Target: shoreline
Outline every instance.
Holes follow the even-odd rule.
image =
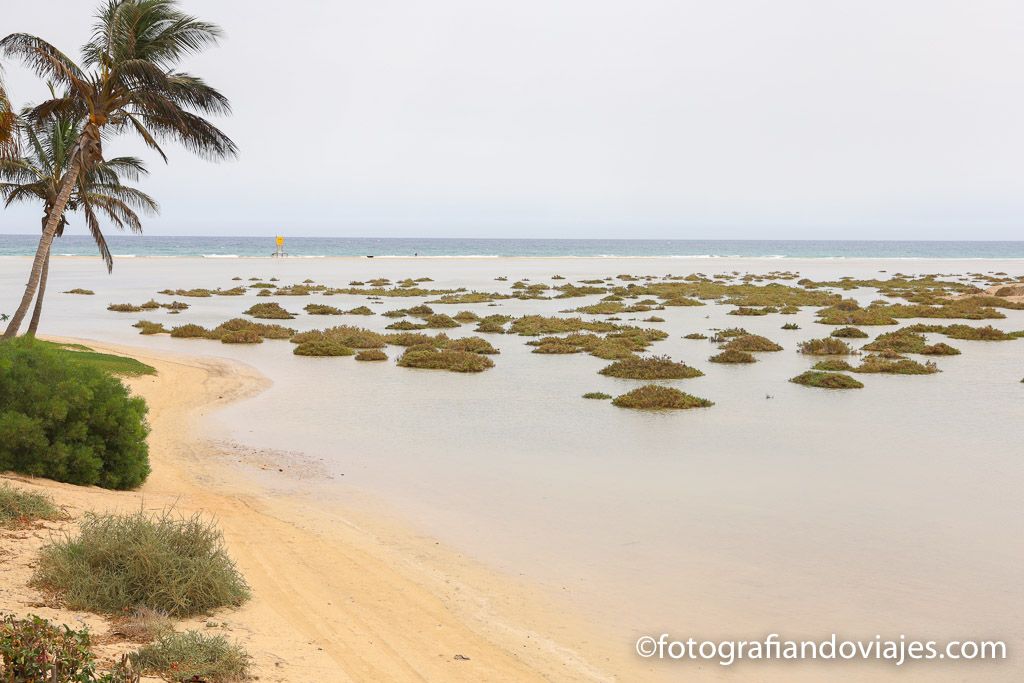
[[[378,680],[617,680],[608,670],[625,665],[625,654],[603,652],[588,627],[514,579],[495,574],[424,536],[415,535],[388,520],[375,520],[343,505],[311,500],[307,494],[268,489],[223,456],[209,457],[208,439],[196,423],[219,408],[265,390],[270,381],[244,364],[187,356],[181,358],[131,347],[54,337],[53,341],[84,341],[96,350],[130,356],[157,367],[157,376],[126,379],[133,392],[145,397],[150,407],[152,475],[137,491],[119,492],[6,474],[1,479],[51,494],[57,503],[76,512],[174,508],[185,514],[198,511],[217,520],[231,555],[252,587],[253,599],[238,609],[216,612],[253,656],[254,674],[266,681],[321,680],[373,681]],[[0,592],[11,609],[72,623],[84,620],[102,640],[109,627],[102,616],[39,607],[39,594],[22,586]]]

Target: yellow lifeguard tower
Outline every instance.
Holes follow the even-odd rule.
[[[282,257],[287,255],[284,251],[284,236],[278,235],[275,239],[276,248],[273,257]]]

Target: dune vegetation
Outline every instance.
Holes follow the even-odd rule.
[[[36,585],[59,596],[62,602],[72,608],[112,614],[145,607],[176,617],[186,617],[207,612],[218,607],[240,605],[249,598],[249,588],[227,553],[221,533],[214,525],[199,516],[181,517],[168,510],[154,515],[140,511],[129,514],[87,514],[80,523],[78,535],[55,539],[41,551],[34,579]]]

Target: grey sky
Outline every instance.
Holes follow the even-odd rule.
[[[243,150],[239,161],[213,166],[174,149],[169,166],[154,159],[145,186],[163,205],[162,217],[146,221],[150,234],[244,234],[531,237],[1024,239],[1024,4],[1016,0],[619,0],[246,1],[184,0],[184,8],[223,25],[229,37],[221,48],[186,64],[231,96],[236,114],[221,123]],[[74,56],[92,24],[90,0],[3,0],[0,30],[38,33]],[[43,93],[20,67],[6,64],[8,87],[17,103],[38,98]],[[37,208],[0,211],[0,232],[34,232],[38,227]],[[141,151],[135,141],[110,146],[110,152]]]

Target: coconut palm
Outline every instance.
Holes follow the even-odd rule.
[[[2,80],[2,72],[0,72],[0,159],[10,158],[16,155],[16,125],[17,118],[13,110]]]
[[[89,171],[103,160],[103,137],[131,132],[167,160],[160,143],[168,140],[177,142],[193,152],[212,161],[236,156],[236,145],[203,115],[229,113],[230,105],[223,95],[196,76],[175,70],[182,59],[217,44],[221,35],[220,28],[181,12],[177,0],[107,0],[96,16],[93,34],[82,50],[82,68],[42,38],[22,33],[12,34],[0,41],[0,55],[21,59],[32,70],[61,89],[61,94],[35,107],[30,115],[38,121],[57,115],[86,121],[69,155],[68,166],[40,240],[23,297],[3,336],[15,336],[32,300],[52,241],[80,174]]]
[[[53,211],[70,162],[71,155],[84,123],[54,116],[39,124],[23,123],[20,127],[24,139],[22,146],[27,154],[20,158],[0,161],[0,195],[8,206],[16,202],[40,202],[43,208],[42,223],[44,230]],[[67,213],[80,211],[110,273],[113,262],[101,228],[100,217],[104,216],[119,229],[127,228],[139,234],[143,227],[136,211],[155,213],[158,209],[157,203],[148,195],[122,183],[122,179],[135,180],[148,173],[140,159],[132,157],[120,157],[101,162],[80,174],[64,211],[58,219],[56,237],[61,237],[68,222]],[[34,335],[38,327],[46,287],[50,256],[49,251],[44,259],[36,295],[36,303],[27,333]]]

